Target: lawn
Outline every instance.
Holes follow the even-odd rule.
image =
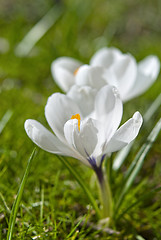
[[[49,129],[44,114],[44,110],[48,97],[54,92],[63,92],[55,83],[51,74],[51,62],[60,56],[69,56],[88,64],[91,57],[98,49],[105,46],[118,48],[125,53],[129,52],[139,61],[145,57],[152,54],[161,59],[161,0],[151,0],[117,0],[113,1],[101,0],[75,0],[60,1],[43,0],[31,1],[1,0],[0,7],[0,134],[0,239],[6,239],[11,214],[11,210],[27,167],[27,163],[36,145],[28,138],[24,128],[25,119],[36,119]],[[13,230],[12,239],[45,239],[124,239],[129,240],[135,239],[140,240],[147,239],[152,240],[161,239],[161,194],[159,190],[161,178],[161,133],[152,145],[150,150],[145,157],[143,165],[123,201],[118,214],[108,227],[100,224],[98,217],[87,195],[66,166],[54,155],[46,152],[36,147],[36,153],[31,162],[27,178],[24,187]],[[142,145],[148,143],[147,138],[161,116],[161,111],[159,104],[157,109],[147,122],[143,126],[125,161],[117,171],[113,170],[111,174],[111,186],[114,199],[119,197],[118,187],[123,183],[126,172]],[[161,74],[153,85],[153,86],[140,96],[124,104],[123,122],[130,118],[135,111],[139,111],[143,116],[161,92]],[[91,189],[95,202],[100,206],[98,186],[93,171],[74,159],[68,158],[71,167],[79,173],[87,188]]]

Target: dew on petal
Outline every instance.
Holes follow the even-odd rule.
[[[115,96],[116,97],[120,97],[120,96],[119,92],[117,88],[113,86],[113,88],[112,89]]]

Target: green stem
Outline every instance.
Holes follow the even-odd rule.
[[[102,218],[110,218],[111,220],[113,213],[113,206],[112,195],[109,183],[107,179],[106,179],[102,170],[102,168],[97,168],[99,169],[95,170],[98,180],[100,188],[100,195],[102,206],[103,207],[102,210]]]
[[[113,158],[113,154],[111,154],[111,155],[107,160],[107,164],[106,168],[107,174],[109,185],[111,185],[112,179],[112,172]]]

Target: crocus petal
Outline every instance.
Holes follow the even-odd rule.
[[[81,138],[79,138],[78,121],[77,119],[71,119],[66,122],[64,126],[64,134],[67,141],[70,146],[72,147],[73,151],[77,157],[76,158],[83,162],[86,165],[90,167],[91,167],[88,161],[87,160],[87,155],[82,144]],[[76,141],[75,139],[76,137]]]
[[[104,154],[105,153],[109,153],[117,151],[121,149],[127,145],[128,144],[135,139],[138,134],[143,121],[141,114],[138,112],[136,112],[131,119],[130,119],[118,129],[109,142],[106,145]]]
[[[75,78],[74,73],[81,65],[82,64],[78,61],[69,57],[61,57],[52,62],[51,67],[51,71],[54,79],[60,88],[66,92],[70,89],[70,88],[75,82]]]
[[[115,71],[111,68],[105,68],[104,71],[103,76],[107,84],[112,85],[110,86],[115,86],[118,90],[119,84],[119,80],[114,72]]]
[[[65,95],[63,94],[57,93],[55,93],[49,97],[45,108],[45,115],[48,122],[51,128],[58,138],[62,141],[66,141],[64,135],[64,125],[72,116],[76,114],[80,114],[81,116],[81,112],[79,108],[74,101]]]
[[[121,100],[127,94],[129,90],[133,85],[136,78],[137,72],[137,64],[134,58],[129,54],[122,55],[122,59],[121,57],[114,65],[113,63],[112,69],[114,72],[116,76],[118,84],[118,89],[121,96]]]
[[[121,51],[115,48],[110,48],[104,47],[106,48],[103,48],[99,50],[95,53],[91,59],[90,64],[90,65],[95,66],[101,66],[107,68],[105,67],[109,67],[113,64],[118,60],[119,60],[122,55]]]
[[[82,144],[83,148],[82,150],[88,155],[86,156],[90,156],[93,152],[96,146],[97,142],[97,129],[94,125],[94,124],[93,120],[89,118],[85,121],[82,121],[81,124],[80,128],[80,132],[76,131],[76,134],[74,135],[74,139],[76,147],[78,147],[80,141]]]
[[[71,98],[79,107],[83,116],[84,117],[85,117],[91,113],[94,109],[94,101],[96,93],[96,90],[91,88],[92,87],[86,86],[82,86],[74,85],[69,91],[67,94],[67,96]]]
[[[75,148],[74,140],[73,133],[74,135],[74,131],[77,127],[78,129],[78,120],[76,119],[71,119],[67,121],[64,126],[64,135],[67,141],[70,146]]]
[[[159,59],[155,56],[148,56],[138,64],[138,70],[137,75],[135,81],[132,86],[128,93],[124,96],[123,100],[126,101],[130,100],[130,99],[135,97],[143,93],[153,84],[157,77],[159,73],[160,69],[160,64]]]
[[[121,121],[122,117],[122,113],[123,109],[122,102],[120,98],[119,94],[116,88],[112,86],[107,85],[104,87],[97,93],[95,101],[95,117],[98,122],[100,122],[99,131],[99,141],[102,142],[109,141],[109,140],[112,136],[118,127]]]
[[[147,76],[151,76],[151,78],[155,80],[157,77],[159,73],[160,69],[160,62],[157,56],[151,55],[145,58],[141,61],[139,62],[138,67],[139,71],[143,73],[143,74]]]
[[[97,144],[97,130],[93,123],[92,119],[89,119],[86,121],[81,122],[80,131],[79,131],[78,127],[78,123],[77,119],[73,119],[66,122],[66,124],[64,126],[64,133],[67,141],[71,146],[75,148],[75,149],[83,158],[83,162],[85,158],[85,161],[88,162],[87,159],[90,157],[94,150]],[[81,160],[82,160],[82,159],[78,158]]]
[[[81,86],[85,85],[89,86],[93,88],[99,89],[105,85],[106,83],[104,78],[103,77],[103,68],[99,67],[95,67],[87,65],[84,65],[80,67],[76,75],[76,84]]]
[[[49,131],[41,124],[35,120],[33,120],[29,119],[25,121],[25,127],[24,125],[27,134],[32,141],[37,145],[44,150],[48,152],[69,156],[72,156],[73,154],[69,147],[64,144],[55,136]]]

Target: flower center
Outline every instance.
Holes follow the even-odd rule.
[[[80,67],[76,68],[73,74],[74,74],[75,77],[77,73],[79,69],[79,68]]]
[[[78,121],[78,128],[80,132],[80,121],[81,117],[80,119],[80,114],[75,114],[77,115],[72,115],[71,119],[77,119]]]

